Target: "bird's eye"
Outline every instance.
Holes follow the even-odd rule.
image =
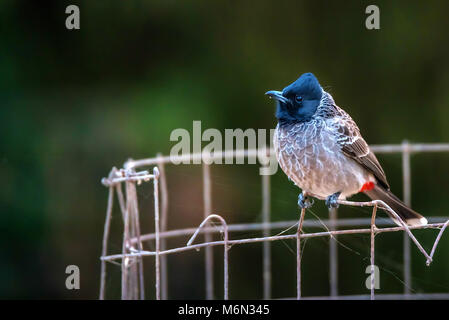
[[[295,100],[297,103],[301,103],[303,100],[303,98],[301,96],[297,95],[295,96]]]

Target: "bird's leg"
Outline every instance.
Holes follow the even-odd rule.
[[[338,202],[337,202],[339,197],[341,193],[342,192],[337,192],[333,194],[329,196],[328,196],[325,202],[326,205],[329,209],[334,208],[338,208],[339,206]]]
[[[298,206],[302,209],[307,209],[313,206],[314,200],[309,198],[305,193],[301,192],[298,197]]]

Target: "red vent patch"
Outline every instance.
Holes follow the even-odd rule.
[[[360,188],[360,192],[368,191],[373,189],[375,185],[374,182],[371,181],[364,183],[361,189]]]

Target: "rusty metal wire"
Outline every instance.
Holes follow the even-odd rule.
[[[212,248],[218,245],[224,247],[224,300],[229,298],[228,250],[234,245],[263,242],[263,299],[271,299],[271,259],[270,242],[296,238],[297,246],[297,299],[302,299],[301,284],[301,239],[321,237],[334,237],[350,234],[370,234],[371,295],[350,296],[355,299],[375,298],[386,299],[420,299],[432,297],[449,298],[449,293],[423,294],[410,294],[411,278],[410,239],[426,259],[426,264],[430,265],[436,250],[449,221],[440,217],[429,217],[429,225],[408,227],[404,222],[401,226],[391,227],[392,222],[388,220],[376,219],[376,212],[378,208],[385,210],[400,220],[396,213],[384,203],[378,200],[366,202],[338,201],[341,205],[362,207],[367,206],[373,207],[371,219],[336,219],[337,211],[330,211],[329,220],[321,222],[330,227],[326,232],[304,233],[303,226],[319,226],[317,221],[305,219],[306,211],[302,209],[299,221],[290,221],[270,222],[270,181],[268,176],[262,176],[262,223],[256,223],[228,225],[223,217],[211,212],[212,204],[210,165],[203,164],[203,178],[204,220],[198,228],[193,228],[174,230],[166,230],[168,195],[164,164],[172,162],[170,157],[159,155],[155,158],[138,160],[129,159],[121,170],[113,168],[107,178],[103,178],[102,182],[109,190],[101,258],[100,299],[105,299],[107,262],[114,263],[119,259],[122,270],[122,299],[144,299],[144,257],[155,256],[155,299],[168,299],[166,256],[195,249],[206,248],[209,253],[205,259],[206,281],[206,298],[210,299],[214,298]],[[378,233],[404,231],[404,295],[375,295],[375,274],[374,270],[375,258],[375,237]],[[411,204],[410,154],[421,152],[449,152],[449,144],[411,144],[406,141],[399,145],[382,145],[372,146],[372,150],[377,153],[402,153],[404,200],[407,204]],[[149,181],[153,181],[155,233],[140,235],[139,215],[136,186]],[[121,254],[108,255],[108,242],[114,198],[114,188],[116,192],[123,221],[123,245]],[[330,295],[326,297],[313,297],[319,299],[344,299],[348,296],[338,296],[337,257],[337,246],[335,241],[330,241]],[[429,255],[410,230],[417,229],[440,229]],[[258,150],[241,150],[234,152],[216,153],[206,156],[210,159],[258,155]],[[229,232],[250,230],[263,230],[263,238],[229,239]],[[164,246],[166,239],[183,235],[193,235],[186,246],[168,249]],[[293,234],[270,236],[270,229],[290,227],[297,224],[297,231]],[[142,242],[155,240],[155,251],[143,250]],[[224,233],[224,241],[212,241],[212,234],[218,231]],[[201,159],[202,154],[188,154],[176,160]],[[205,233],[205,243],[191,244],[199,233]],[[138,167],[155,165],[152,175],[147,171],[135,171]],[[208,225],[210,219],[220,220],[222,230]],[[368,224],[369,228],[339,230],[338,227],[358,226]],[[159,191],[162,199],[162,222],[159,221]],[[126,193],[126,200],[123,194],[121,185],[125,183]]]
[[[228,300],[228,282],[229,277],[228,270],[228,252],[229,248],[228,243],[228,227],[226,221],[220,216],[215,214],[211,214],[205,218],[193,235],[190,239],[187,244],[187,246],[191,246],[193,242],[197,236],[202,227],[211,219],[215,219],[219,220],[223,227],[224,239],[224,300]],[[210,248],[212,247],[207,247]]]

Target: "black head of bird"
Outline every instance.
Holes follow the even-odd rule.
[[[306,122],[311,120],[317,109],[320,103],[323,91],[316,77],[311,73],[304,73],[294,82],[286,87],[281,91],[269,91],[265,94],[278,101],[277,105],[276,116],[279,121],[294,122]]]

